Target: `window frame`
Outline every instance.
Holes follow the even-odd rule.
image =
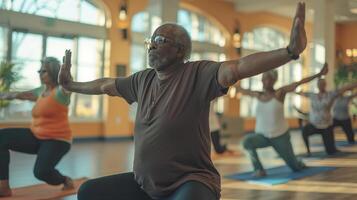
[[[38,34],[42,36],[42,57],[46,55],[47,39],[49,37],[67,38],[74,39],[75,47],[72,51],[74,56],[78,50],[78,41],[80,37],[98,39],[102,40],[102,45],[101,66],[96,66],[100,68],[100,72],[99,76],[103,76],[105,72],[106,60],[109,54],[107,46],[109,45],[107,41],[107,35],[108,29],[106,25],[104,26],[93,25],[77,22],[53,18],[49,19],[49,18],[32,14],[22,13],[14,11],[0,9],[2,16],[0,19],[0,26],[7,29],[7,43],[5,48],[7,52],[5,58],[8,61],[12,62],[12,35],[14,32],[18,32]],[[70,117],[71,121],[103,121],[103,97],[100,96],[98,112],[97,116],[86,118],[80,117],[75,115]],[[28,117],[17,119],[12,118],[8,119],[4,118],[5,122],[27,122],[32,118]],[[100,7],[96,7],[102,10],[107,17],[106,11]],[[75,95],[73,102],[76,102],[77,95]],[[45,24],[50,20],[51,24]],[[73,112],[76,110],[73,105]],[[73,61],[77,63],[77,58]],[[108,22],[104,23],[108,25]],[[78,69],[74,70],[78,72]],[[26,20],[22,19],[26,18]]]

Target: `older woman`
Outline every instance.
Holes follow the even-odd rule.
[[[243,139],[242,144],[244,148],[248,153],[254,168],[254,175],[258,177],[267,175],[260,161],[256,149],[272,146],[279,155],[293,171],[298,171],[304,168],[305,166],[302,162],[298,160],[294,154],[290,140],[289,127],[284,115],[284,102],[286,94],[294,91],[300,85],[308,82],[327,73],[327,65],[318,74],[305,78],[298,82],[293,83],[275,90],[274,87],[278,77],[277,71],[271,71],[264,73],[262,77],[263,91],[254,91],[238,88],[238,91],[245,95],[257,98],[258,102],[256,114],[256,125],[254,134],[249,134]]]
[[[73,189],[73,183],[72,179],[61,174],[55,167],[62,158],[70,149],[72,137],[68,120],[68,106],[70,102],[70,93],[58,85],[57,79],[60,67],[60,63],[56,58],[50,57],[46,57],[42,62],[42,66],[38,72],[41,80],[42,86],[33,90],[22,92],[12,92],[0,93],[0,99],[5,100],[11,100],[15,99],[36,101],[34,108],[32,110],[32,122],[30,128],[10,128],[0,129],[0,197],[9,196],[13,195],[9,183],[9,163],[10,159],[9,150],[31,154],[37,154],[37,157],[34,169],[34,175],[39,179],[51,185],[58,185],[63,184],[63,189]]]

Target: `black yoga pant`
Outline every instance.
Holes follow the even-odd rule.
[[[147,193],[140,188],[139,184],[135,181],[134,177],[134,173],[126,173],[115,175],[108,176],[90,180],[82,184],[78,192],[78,200],[143,200],[153,200]],[[167,197],[159,198],[161,200],[218,200],[215,195],[208,187],[201,183],[196,181],[188,181],[180,186],[179,188]]]
[[[221,144],[220,131],[216,130],[218,131],[215,131],[211,132],[211,136],[213,145],[215,152],[219,154],[224,153],[227,149],[226,145],[223,145]]]
[[[303,128],[302,133],[303,139],[305,143],[307,150],[308,153],[312,153],[310,151],[309,140],[309,136],[313,135],[314,134],[319,134],[322,136],[323,142],[325,149],[326,153],[330,155],[336,153],[337,151],[335,144],[335,141],[333,131],[333,127],[331,126],[327,128],[323,129],[319,129],[315,127],[315,126],[311,124],[308,124]]]
[[[337,126],[342,127],[342,128],[346,135],[347,139],[349,143],[354,143],[355,141],[354,136],[354,132],[352,126],[351,119],[349,118],[350,119],[342,120],[334,119],[333,124],[333,128],[337,127],[339,127]]]
[[[34,172],[35,177],[51,185],[58,185],[64,183],[65,178],[55,167],[64,155],[68,152],[70,148],[70,144],[67,142],[56,140],[40,140],[36,138],[33,134],[30,129],[26,128],[8,128],[4,129],[0,129],[0,180],[9,180],[9,169],[10,155],[9,150],[25,153],[32,154],[37,154],[37,158],[35,163]]]

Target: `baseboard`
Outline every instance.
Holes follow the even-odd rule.
[[[73,139],[73,143],[93,142],[99,142],[97,141],[106,142],[110,142],[127,141],[131,141],[133,140],[133,136],[117,136],[113,137],[87,137],[75,138]]]

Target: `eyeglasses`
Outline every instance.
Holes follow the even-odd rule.
[[[172,43],[176,45],[181,45],[177,43],[174,40],[166,38],[166,37],[159,35],[155,36],[154,38],[150,39],[145,39],[145,41],[144,42],[148,50],[153,42],[154,43],[158,45],[160,45],[171,42]]]
[[[37,72],[40,74],[46,73],[48,71],[44,70],[38,70]]]

